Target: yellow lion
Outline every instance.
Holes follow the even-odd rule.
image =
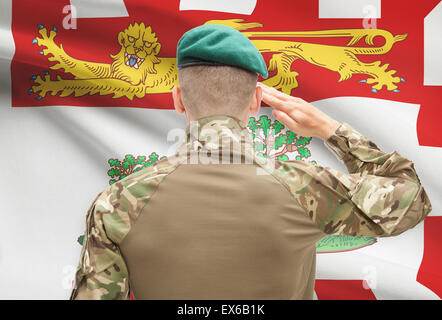
[[[169,93],[177,82],[176,58],[170,58],[156,57],[162,47],[150,26],[146,27],[143,23],[135,23],[118,34],[118,42],[122,49],[115,55],[110,55],[112,61],[110,64],[85,61],[71,57],[64,50],[61,43],[59,47],[54,41],[57,32],[55,28],[48,33],[47,29],[40,25],[39,33],[41,37],[34,38],[34,43],[47,48],[39,52],[44,55],[52,54],[47,60],[58,62],[49,68],[54,70],[63,69],[65,73],[71,73],[75,79],[63,79],[58,75],[56,80],[51,80],[48,73],[43,78],[39,76],[34,77],[36,84],[32,86],[31,91],[38,93],[40,97],[44,97],[48,92],[55,96],[59,91],[62,98],[71,95],[78,96],[98,94],[103,95],[113,94],[113,98],[119,98],[124,96],[132,100],[134,96],[140,98],[149,93]]]
[[[394,77],[396,70],[385,71],[390,64],[381,65],[381,60],[370,63],[361,62],[356,56],[357,54],[368,55],[380,55],[389,52],[394,43],[407,39],[407,33],[394,36],[388,31],[380,29],[337,29],[331,30],[288,32],[243,32],[262,53],[267,52],[274,53],[269,63],[269,71],[277,71],[276,75],[264,81],[266,85],[280,89],[289,95],[293,89],[298,87],[297,77],[298,73],[290,70],[292,63],[297,59],[301,59],[311,64],[337,72],[340,76],[338,83],[351,78],[353,74],[364,74],[372,77],[361,81],[372,85],[372,91],[376,92],[386,86],[388,91],[399,92],[395,83],[405,82],[404,78]],[[332,37],[352,37],[346,46],[338,46],[292,41],[253,39],[265,37],[294,37],[298,38],[307,37],[327,38]],[[227,25],[241,31],[257,27],[264,27],[259,23],[242,23],[243,19],[231,19],[229,20],[210,20],[205,23],[210,23]],[[374,47],[373,38],[379,35],[385,39],[385,45],[378,47]],[[351,47],[364,37],[366,43],[372,47]]]
[[[176,57],[158,57],[161,45],[151,27],[141,23],[134,23],[118,34],[118,42],[122,49],[116,54],[110,56],[112,63],[97,63],[73,58],[64,51],[62,44],[57,45],[54,40],[58,30],[54,29],[49,31],[39,24],[39,36],[33,42],[45,48],[39,53],[48,56],[49,61],[57,63],[48,68],[55,70],[64,69],[64,73],[71,73],[74,79],[64,79],[59,75],[52,81],[48,72],[44,77],[33,76],[34,84],[28,92],[38,94],[38,100],[48,93],[62,97],[71,95],[78,96],[99,94],[106,95],[113,94],[113,98],[127,97],[131,101],[134,97],[143,98],[146,94],[169,93],[177,83]],[[269,71],[276,71],[276,74],[263,82],[288,94],[298,86],[297,77],[298,73],[290,70],[292,64],[297,58],[313,64],[337,72],[340,76],[338,82],[349,79],[354,74],[368,74],[368,79],[360,81],[372,85],[372,91],[376,92],[385,86],[388,91],[398,92],[397,84],[405,79],[393,76],[397,70],[386,70],[390,64],[381,65],[381,61],[366,63],[360,61],[355,55],[378,55],[387,53],[396,42],[404,40],[407,34],[393,36],[389,31],[378,29],[340,29],[336,30],[289,32],[243,32],[261,52],[273,52],[269,65]],[[255,39],[270,37],[352,37],[346,46],[337,46],[300,42],[269,39]],[[228,20],[212,20],[205,22],[227,25],[241,31],[264,26],[259,22],[243,23],[243,19],[230,19]],[[385,40],[385,45],[378,47],[373,46],[374,36],[382,36]],[[352,46],[364,37],[369,47],[356,47]]]

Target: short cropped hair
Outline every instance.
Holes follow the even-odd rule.
[[[239,117],[250,104],[256,87],[258,75],[255,72],[232,66],[219,66],[197,65],[178,69],[178,77],[182,100],[187,112],[191,118],[196,119],[207,116],[221,114]]]

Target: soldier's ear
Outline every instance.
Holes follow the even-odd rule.
[[[253,114],[257,114],[259,111],[261,106],[262,98],[262,89],[261,87],[257,85],[250,104],[249,109],[250,113]]]
[[[180,114],[184,113],[185,112],[185,108],[181,98],[181,92],[179,87],[177,86],[175,86],[172,91],[172,94],[174,105],[175,110]]]

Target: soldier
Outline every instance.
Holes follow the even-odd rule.
[[[85,238],[71,299],[127,299],[132,291],[136,299],[313,299],[316,255],[315,243],[326,235],[340,235],[382,237],[395,236],[413,227],[424,219],[431,210],[431,205],[411,162],[396,152],[386,153],[346,123],[339,123],[300,98],[292,97],[257,82],[258,73],[265,78],[269,75],[263,57],[246,36],[230,27],[212,24],[200,26],[185,33],[178,43],[177,56],[179,87],[173,88],[173,98],[176,111],[185,114],[188,124],[185,140],[176,154],[117,182],[98,194],[87,212]],[[302,135],[318,137],[346,164],[349,174],[301,161],[275,161],[255,155],[246,126],[249,116],[259,111],[261,100],[273,107],[273,116],[292,131]]]

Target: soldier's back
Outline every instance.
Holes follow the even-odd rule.
[[[316,226],[292,196],[286,186],[272,174],[259,174],[260,166],[254,162],[246,164],[198,164],[178,163],[169,166],[146,205],[142,209],[120,246],[128,267],[131,287],[137,299],[312,299],[315,270],[315,243],[325,235]],[[152,177],[159,177],[152,169]]]

